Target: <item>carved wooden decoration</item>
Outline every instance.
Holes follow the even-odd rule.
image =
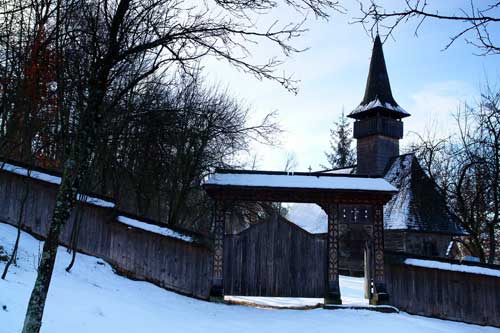
[[[338,211],[334,210],[336,205],[330,205],[329,209],[328,220],[328,281],[338,281],[338,248],[339,232],[338,219],[336,215]]]
[[[374,288],[374,292],[370,301],[371,304],[385,304],[389,301],[385,286],[384,265],[384,237],[383,230],[384,232],[383,219],[383,205],[379,204],[374,206],[373,231],[373,241],[374,263],[374,275],[373,280]]]
[[[212,297],[223,297],[223,273],[224,243],[225,224],[226,214],[226,208],[224,202],[218,201],[215,205],[214,228],[214,246],[213,269],[212,287],[211,294]]]
[[[375,270],[374,279],[376,283],[384,283],[384,250],[383,227],[383,207],[380,205],[376,205],[374,210],[373,231],[373,237],[375,261]]]
[[[326,210],[328,217],[327,256],[327,289],[325,299],[325,303],[332,304],[341,304],[340,288],[339,283],[339,212],[339,208],[338,204],[329,204],[326,206]]]

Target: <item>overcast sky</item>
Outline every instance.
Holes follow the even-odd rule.
[[[207,60],[203,63],[208,81],[229,87],[230,94],[243,101],[252,109],[252,121],[272,111],[277,110],[279,123],[284,131],[280,136],[281,146],[273,148],[255,144],[251,152],[257,156],[257,169],[283,170],[287,154],[295,153],[298,163],[296,171],[306,171],[309,166],[316,170],[327,163],[323,152],[329,148],[329,130],[344,109],[347,114],[358,105],[363,97],[373,41],[360,24],[349,24],[354,16],[360,16],[357,4],[344,15],[333,14],[329,22],[311,19],[306,24],[309,31],[293,44],[299,47],[309,47],[308,51],[290,56],[280,69],[291,74],[300,81],[298,95],[293,95],[275,82],[260,81],[248,74],[239,72],[230,66],[214,59]],[[477,99],[482,85],[488,80],[500,87],[500,56],[481,57],[473,54],[478,51],[461,39],[448,50],[441,51],[453,33],[459,31],[459,25],[428,21],[421,27],[418,37],[414,36],[415,23],[402,26],[384,43],[384,52],[393,94],[397,102],[413,116],[404,119],[405,135],[402,145],[408,144],[412,139],[411,131],[422,133],[426,128],[431,127],[441,136],[453,131],[453,120],[450,115],[465,101],[472,102]],[[252,51],[256,62],[274,56],[281,56],[279,50],[267,44],[255,45]],[[281,11],[277,16],[283,24],[292,17],[298,18],[295,13]],[[459,8],[459,0],[441,1],[439,5]],[[259,25],[269,24],[269,18],[259,18]]]

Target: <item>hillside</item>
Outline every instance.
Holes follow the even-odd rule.
[[[407,333],[434,332],[447,333],[500,332],[500,329],[465,324],[405,314],[385,314],[367,311],[345,310],[272,310],[234,305],[215,304],[186,297],[164,290],[150,283],[135,281],[116,275],[108,264],[97,258],[79,254],[75,265],[70,274],[63,269],[71,259],[65,248],[60,247],[55,270],[47,301],[42,332],[59,333],[108,332],[216,332],[220,333],[229,332],[369,332],[374,333],[403,332]],[[26,233],[22,234],[18,266],[12,267],[6,281],[0,280],[0,333],[18,333],[22,326],[26,305],[35,279],[35,269],[41,243]],[[16,229],[0,222],[0,245],[10,252],[15,236]],[[5,263],[0,261],[0,268],[2,271]]]

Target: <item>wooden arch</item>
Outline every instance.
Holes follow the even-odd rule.
[[[340,216],[339,205],[346,204],[370,205],[373,210],[372,224],[373,230],[373,287],[374,291],[369,302],[373,304],[383,304],[389,301],[385,286],[384,267],[383,205],[388,202],[398,190],[382,178],[363,177],[352,175],[340,175],[317,173],[293,173],[234,170],[219,170],[203,184],[204,189],[215,201],[214,232],[214,252],[211,297],[219,299],[224,297],[224,261],[224,235],[227,211],[233,201],[257,201],[313,203],[318,204],[326,213],[328,217],[327,259],[325,299],[325,304],[341,304],[341,297],[339,283],[339,222]]]

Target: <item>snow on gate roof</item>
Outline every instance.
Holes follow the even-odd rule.
[[[354,177],[331,175],[325,175],[301,173],[258,172],[248,171],[239,171],[235,172],[227,171],[218,171],[209,177],[205,182],[206,185],[235,186],[244,187],[264,187],[285,188],[308,189],[344,190],[361,191],[397,192],[397,188],[392,185],[383,178]]]

